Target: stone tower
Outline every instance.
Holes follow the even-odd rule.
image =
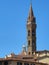
[[[34,15],[32,8],[32,4],[30,4],[29,17],[28,15],[27,24],[27,40],[28,44],[27,49],[27,53],[28,55],[32,55],[34,51],[35,53],[36,49],[36,23]]]

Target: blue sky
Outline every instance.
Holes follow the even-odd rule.
[[[27,45],[27,32],[26,27],[27,19],[29,11],[30,4],[30,0],[0,0],[0,57],[4,57],[6,55],[11,54],[9,53],[14,52],[16,54],[20,53],[22,50],[22,46],[23,44]],[[49,0],[32,0],[33,12],[34,10],[34,15],[36,18],[37,27],[37,31],[36,35],[37,39],[36,44],[37,42],[37,50],[49,50]]]

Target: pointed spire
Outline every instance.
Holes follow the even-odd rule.
[[[33,18],[31,17],[34,16],[32,8],[32,3],[31,1],[29,13],[29,18]]]

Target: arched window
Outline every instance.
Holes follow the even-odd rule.
[[[29,54],[30,56],[30,51]]]
[[[34,47],[35,42],[33,39],[32,44]]]
[[[30,46],[30,39],[28,42],[28,46]]]
[[[35,34],[35,30],[32,30],[32,36],[36,35]]]
[[[28,30],[28,36],[30,36],[30,30]]]

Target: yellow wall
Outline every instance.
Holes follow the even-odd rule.
[[[46,58],[39,60],[39,62],[48,63],[49,65],[49,58]]]

